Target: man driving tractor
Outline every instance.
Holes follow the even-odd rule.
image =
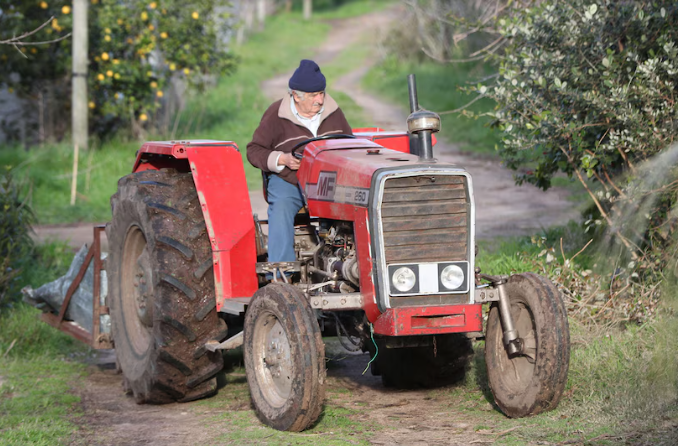
[[[292,262],[296,260],[294,249],[294,217],[303,205],[303,199],[299,188],[296,174],[301,161],[293,156],[292,151],[298,143],[311,138],[337,134],[352,135],[352,131],[343,113],[335,101],[325,92],[326,80],[315,61],[303,59],[289,81],[287,95],[273,103],[266,111],[253,135],[252,141],[247,145],[247,158],[252,165],[262,170],[268,178],[267,191],[269,226],[268,262]]]

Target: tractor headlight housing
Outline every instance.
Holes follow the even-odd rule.
[[[461,267],[455,264],[451,264],[444,267],[440,275],[440,280],[443,287],[449,290],[455,290],[459,288],[464,284],[465,280],[465,274]]]
[[[390,294],[396,296],[430,295],[441,294],[459,294],[468,292],[470,283],[468,262],[464,261],[457,262],[424,262],[420,263],[387,265],[390,283]]]
[[[391,277],[391,281],[395,289],[403,293],[413,290],[413,289],[417,282],[416,274],[413,270],[406,266],[403,266],[395,270]]]

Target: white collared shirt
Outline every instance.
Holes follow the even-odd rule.
[[[303,125],[310,130],[314,137],[317,137],[317,132],[320,124],[321,116],[324,110],[324,106],[317,114],[310,118],[307,118],[299,114],[296,108],[294,98],[290,102],[290,107],[293,114],[299,121]]]

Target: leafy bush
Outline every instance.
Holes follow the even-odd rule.
[[[666,237],[658,238],[659,229],[670,230],[674,224],[667,224],[675,198],[675,185],[662,186],[654,183],[646,187],[639,186],[643,176],[638,166],[670,145],[675,140],[678,109],[674,92],[678,71],[678,5],[671,1],[609,1],[574,0],[566,2],[545,1],[532,8],[516,8],[497,22],[507,46],[500,58],[500,73],[493,84],[478,85],[474,90],[495,99],[498,105],[493,115],[504,136],[500,153],[509,167],[520,170],[517,179],[546,189],[557,172],[577,177],[588,190],[603,220],[631,253],[638,257],[644,248],[661,246]],[[647,232],[638,222],[625,219],[630,208],[633,215],[643,218]],[[599,183],[600,190],[588,189],[589,178]]]
[[[15,280],[19,272],[19,266],[29,254],[33,245],[30,237],[31,227],[34,218],[31,210],[20,197],[20,188],[12,180],[10,172],[0,176],[0,301],[0,307],[7,303],[13,295]]]

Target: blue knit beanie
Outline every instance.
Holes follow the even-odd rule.
[[[326,80],[319,67],[314,61],[305,59],[300,62],[299,66],[295,71],[289,81],[289,89],[305,92],[315,92],[324,91],[326,87]]]

